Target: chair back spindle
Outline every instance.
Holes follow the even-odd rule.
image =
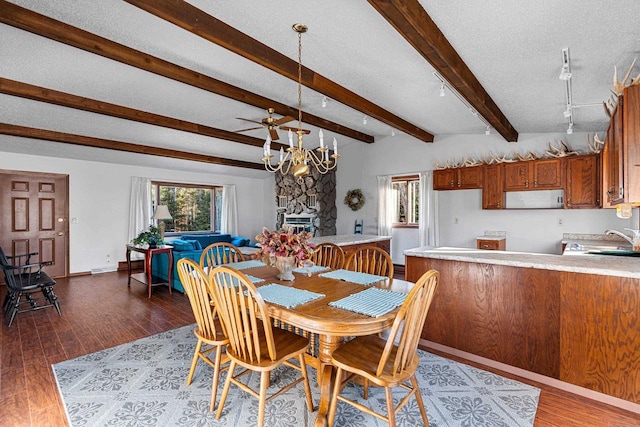
[[[200,258],[200,266],[203,268],[208,267],[212,267],[224,264],[245,261],[244,255],[240,252],[239,248],[232,244],[227,242],[219,242],[207,246],[203,251]]]
[[[312,257],[313,264],[320,266],[328,267],[332,269],[341,269],[344,267],[345,257],[344,251],[337,245],[330,243],[324,243],[317,246]]]

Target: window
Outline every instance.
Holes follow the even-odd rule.
[[[152,182],[152,197],[155,205],[167,205],[172,216],[173,220],[164,220],[167,232],[204,231],[220,232],[221,226],[222,198],[222,187],[158,182]]]
[[[419,206],[420,194],[419,175],[392,177],[392,195],[394,203],[393,227],[419,227]]]

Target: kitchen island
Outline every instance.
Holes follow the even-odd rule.
[[[332,243],[340,246],[347,256],[352,252],[357,249],[364,246],[377,246],[383,249],[390,254],[391,236],[366,235],[358,234],[351,234],[349,235],[339,235],[316,237],[312,238],[310,241],[315,244],[328,243]]]
[[[405,280],[416,281],[426,270],[435,269],[441,273],[440,284],[421,337],[428,341],[588,389],[632,403],[630,410],[640,411],[640,284],[640,262],[638,258],[597,255],[569,256],[528,253],[487,251],[470,249],[422,247],[405,251],[406,263]]]

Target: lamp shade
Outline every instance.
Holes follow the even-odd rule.
[[[158,220],[172,219],[172,217],[168,209],[168,205],[158,205],[151,219]]]

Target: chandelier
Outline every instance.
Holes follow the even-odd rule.
[[[324,174],[336,168],[337,164],[337,160],[340,156],[337,152],[337,142],[335,138],[333,140],[333,154],[329,154],[329,149],[324,143],[322,130],[319,131],[319,138],[320,146],[315,151],[303,148],[303,135],[311,132],[302,128],[301,91],[302,93],[302,41],[301,43],[302,33],[307,32],[307,26],[303,24],[295,24],[291,27],[298,33],[298,125],[296,129],[289,128],[288,132],[289,146],[286,151],[281,147],[279,154],[279,162],[275,165],[271,165],[271,158],[274,157],[271,153],[271,136],[269,135],[266,140],[264,146],[264,156],[262,159],[265,165],[266,170],[272,172],[279,172],[284,175],[288,174],[290,170],[296,179],[301,179],[310,172],[310,165],[312,165],[317,169],[319,173]],[[294,132],[297,136],[297,140],[295,145],[293,136]]]

